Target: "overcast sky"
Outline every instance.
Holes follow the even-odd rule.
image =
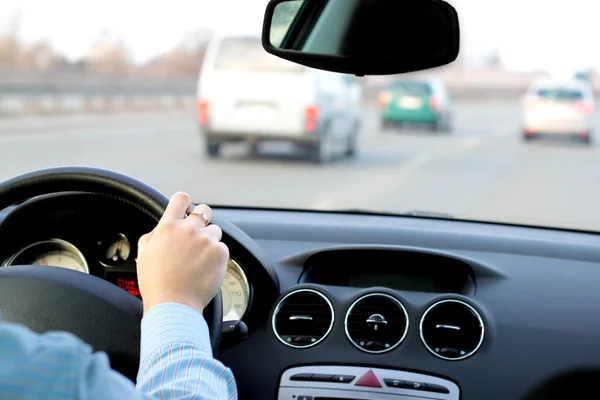
[[[25,40],[50,39],[54,45],[72,59],[80,58],[103,29],[122,35],[132,50],[136,61],[143,62],[176,44],[185,33],[201,28],[216,28],[226,25],[250,24],[260,26],[266,0],[30,0],[1,0],[0,17],[0,30],[6,30],[15,12],[21,14],[20,35]],[[454,0],[450,2],[458,9],[462,30],[462,51],[469,55],[485,54],[497,48],[508,67],[518,69],[544,68],[558,74],[571,74],[575,69],[584,68],[591,64],[600,66],[600,47],[597,39],[600,33],[600,24],[596,24],[600,7],[600,2],[593,0]]]

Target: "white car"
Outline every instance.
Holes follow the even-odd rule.
[[[576,138],[582,142],[590,144],[593,129],[592,118],[595,103],[592,91],[587,83],[575,80],[567,81],[541,80],[533,83],[525,96],[523,107],[524,119],[523,139],[529,140],[546,135],[568,135]]]
[[[356,152],[361,122],[362,89],[352,76],[307,68],[268,54],[262,47],[260,35],[228,34],[222,33],[214,36],[207,50],[198,82],[197,98],[198,102],[198,121],[205,139],[207,155],[214,157],[218,156],[223,145],[234,142],[247,142],[255,152],[260,142],[269,141],[283,141],[292,143],[301,150],[308,151],[314,159],[320,162],[327,162],[337,153],[352,156]]]

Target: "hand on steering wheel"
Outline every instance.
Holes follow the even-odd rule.
[[[177,302],[188,306],[203,314],[204,309],[220,290],[226,271],[229,251],[226,245],[221,242],[222,232],[218,225],[208,225],[213,211],[206,205],[197,206],[188,218],[184,219],[192,205],[190,197],[185,193],[177,193],[172,198],[157,226],[153,231],[141,237],[138,245],[137,272],[140,291],[144,300],[144,314],[154,306],[166,302]]]

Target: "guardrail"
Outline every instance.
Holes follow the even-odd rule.
[[[56,95],[50,94],[32,94],[0,94],[0,116],[39,115],[66,114],[126,112],[161,110],[193,109],[195,105],[195,95],[155,95],[147,94],[143,95],[61,94]],[[471,89],[451,90],[454,101],[518,101],[523,91],[511,89],[500,90],[496,89],[492,90],[483,88],[477,89]],[[379,88],[367,88],[364,92],[364,104],[371,104],[376,101]]]
[[[35,82],[25,83],[0,81],[0,117],[5,116],[118,112],[127,112],[159,110],[193,109],[195,102],[196,81],[191,79],[182,79],[171,82],[162,81],[151,82],[98,81],[89,81],[85,83],[63,81],[58,84],[50,84],[46,82]],[[525,92],[525,87],[496,87],[489,85],[454,85],[448,84],[452,96],[455,101],[518,101]],[[367,80],[363,86],[363,96],[366,104],[375,103],[378,93],[386,87],[379,84],[369,84]]]
[[[29,94],[27,95],[0,95],[0,116],[38,115],[59,114],[71,114],[111,112],[120,112],[181,109],[193,108],[195,103],[195,96],[159,95],[136,95],[132,96],[118,95],[109,96],[105,95],[67,95]]]

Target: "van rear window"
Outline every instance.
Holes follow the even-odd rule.
[[[428,83],[424,82],[397,81],[392,84],[390,88],[392,90],[397,91],[408,94],[417,95],[428,95],[432,93],[431,87]]]
[[[546,99],[563,100],[583,100],[583,94],[580,90],[564,89],[540,89],[536,93],[538,97],[541,97]]]
[[[221,43],[215,63],[215,69],[228,70],[266,72],[300,73],[304,71],[304,67],[286,60],[281,59],[266,52],[262,46],[260,38],[226,38]]]

